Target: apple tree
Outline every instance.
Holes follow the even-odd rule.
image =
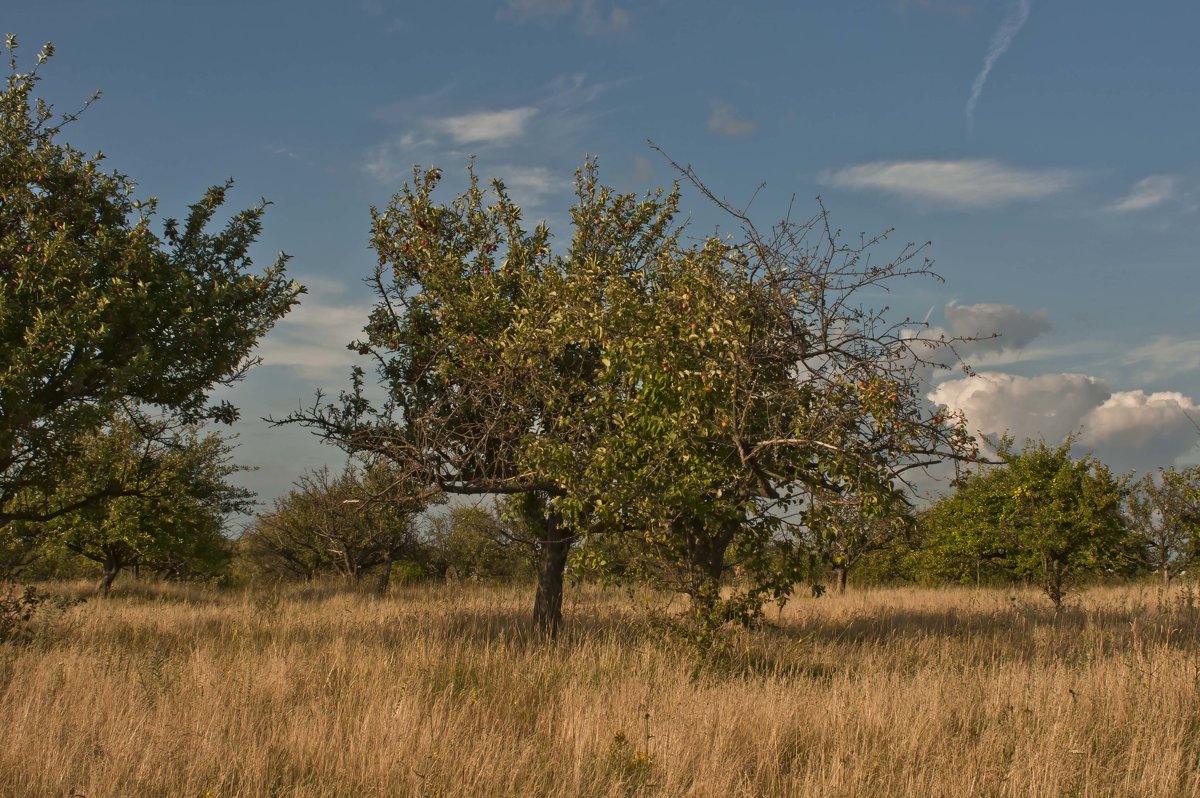
[[[157,235],[151,228],[156,202],[137,199],[132,179],[104,168],[102,154],[88,155],[62,142],[62,132],[78,115],[59,115],[34,93],[39,69],[54,52],[47,44],[32,71],[19,72],[15,39],[9,36],[10,72],[0,98],[0,526],[15,521],[44,521],[130,490],[106,472],[93,473],[90,485],[75,485],[69,502],[53,486],[68,473],[79,477],[69,466],[96,433],[116,417],[168,414],[181,425],[205,419],[233,421],[237,410],[226,402],[210,403],[212,389],[236,382],[255,362],[254,345],[296,302],[303,288],[286,277],[283,254],[265,270],[255,273],[249,250],[260,234],[265,202],[234,214],[218,229],[209,229],[232,184],[211,187],[180,222],[167,218]]]

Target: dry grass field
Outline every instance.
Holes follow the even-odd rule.
[[[1037,594],[997,590],[877,590],[795,600],[762,629],[736,636],[722,661],[696,675],[689,655],[651,630],[639,600],[619,591],[575,590],[568,600],[566,634],[552,647],[531,641],[523,631],[530,590],[473,586],[400,589],[384,600],[320,590],[233,594],[164,591],[127,585],[125,593],[65,610],[24,644],[0,644],[0,794],[7,796],[348,796],[1188,796],[1200,794],[1200,616],[1185,588],[1164,595],[1150,585],[1080,592],[1058,617]]]

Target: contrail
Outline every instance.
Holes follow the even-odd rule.
[[[985,57],[982,68],[974,80],[966,107],[968,130],[973,132],[974,124],[975,110],[989,74],[995,63],[1007,50],[1015,37],[1026,21],[1030,13],[1032,0],[1017,0],[993,37]]]

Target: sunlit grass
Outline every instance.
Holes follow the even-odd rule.
[[[1068,610],[1057,615],[1034,593],[991,590],[878,590],[795,600],[760,629],[735,636],[711,665],[696,676],[693,658],[644,623],[645,603],[620,591],[574,590],[562,639],[552,647],[533,640],[526,629],[530,589],[463,585],[400,589],[384,601],[322,588],[237,594],[128,586],[123,596],[67,609],[28,643],[0,646],[0,795],[29,796],[606,796],[1065,796],[1180,796],[1200,793],[1200,626],[1189,593],[1143,586],[1080,592]]]

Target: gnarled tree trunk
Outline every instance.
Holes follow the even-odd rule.
[[[545,531],[539,544],[539,563],[537,587],[533,611],[534,628],[547,639],[555,638],[561,624],[564,577],[568,555],[575,538],[563,529],[560,515],[554,511],[549,511],[546,518]]]
[[[120,558],[114,555],[107,556],[102,564],[103,574],[98,586],[98,591],[102,597],[107,597],[116,578],[123,564]]]

